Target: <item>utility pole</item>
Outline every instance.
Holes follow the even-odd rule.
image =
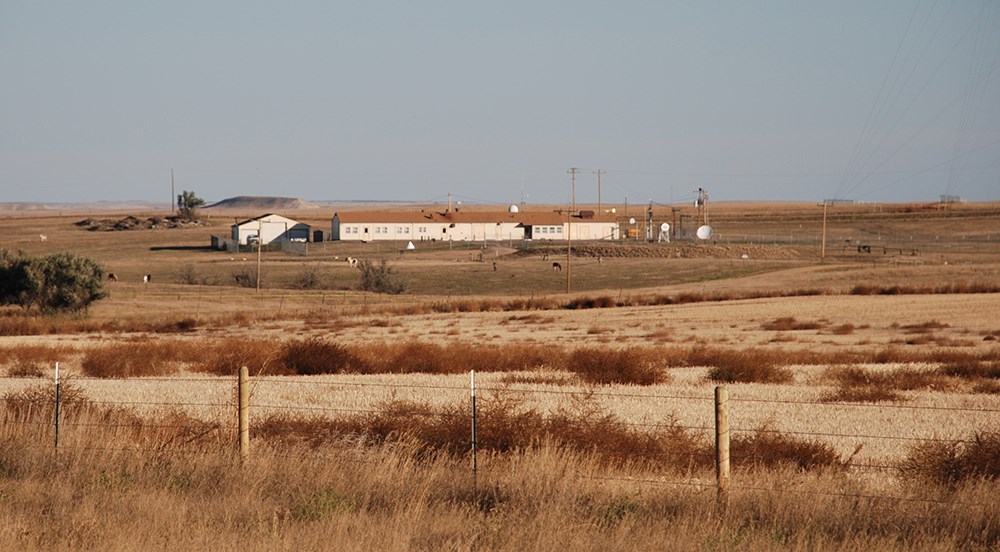
[[[175,214],[176,210],[176,198],[174,186],[174,169],[172,168],[170,169],[171,179],[171,206],[172,204],[171,214]]]
[[[571,211],[570,215],[576,211],[575,198],[575,180],[577,172],[579,172],[580,169],[574,167],[566,171],[571,174],[572,178],[572,198]]]
[[[607,172],[599,169],[593,173],[597,175],[598,193],[597,200],[598,198],[598,206],[597,211],[599,215],[602,212],[601,195],[601,178],[602,174],[606,174]]]
[[[829,202],[825,200],[823,202],[823,215],[822,228],[821,251],[821,263],[825,261],[825,252],[827,220],[827,211]]]

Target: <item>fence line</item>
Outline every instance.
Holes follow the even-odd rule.
[[[231,378],[154,378],[154,382],[193,382],[219,384],[235,387],[236,397],[220,402],[122,401],[85,401],[88,405],[108,406],[209,407],[237,413],[236,423],[221,420],[168,423],[161,421],[146,422],[140,417],[123,421],[112,418],[94,422],[76,419],[76,414],[60,409],[59,384],[57,380],[55,401],[6,395],[3,399],[7,405],[28,405],[27,412],[4,410],[3,427],[52,428],[55,450],[153,452],[160,454],[188,453],[209,454],[218,449],[218,443],[230,441],[235,431],[237,444],[230,451],[245,462],[249,459],[252,424],[265,421],[260,412],[303,412],[317,414],[378,414],[386,411],[373,408],[344,408],[302,405],[251,404],[250,385],[309,384],[319,387],[350,387],[355,386],[442,391],[474,390],[471,396],[473,409],[476,390],[612,398],[632,398],[652,401],[701,400],[708,406],[709,397],[583,391],[577,392],[530,388],[514,389],[507,387],[474,387],[474,379],[469,388],[451,385],[409,385],[367,382],[342,382],[290,381],[268,376],[250,379],[244,367],[235,385]],[[750,487],[730,482],[729,462],[734,460],[736,467],[751,465],[761,456],[730,457],[728,437],[732,433],[757,433],[826,438],[877,440],[911,442],[970,443],[974,440],[894,435],[853,434],[844,432],[784,431],[762,428],[750,429],[728,425],[729,408],[748,403],[807,405],[830,407],[852,406],[966,412],[998,412],[994,409],[931,407],[885,404],[828,403],[815,401],[792,401],[729,397],[725,387],[719,386],[715,396],[716,426],[667,423],[610,421],[616,427],[652,430],[651,436],[661,429],[714,431],[716,439],[714,454],[703,450],[670,450],[654,444],[648,447],[625,446],[621,447],[595,446],[600,452],[626,456],[698,459],[703,462],[714,460],[717,480],[712,484],[667,478],[619,478],[603,476],[587,476],[602,480],[695,486],[701,488],[715,487],[721,501],[728,501],[732,491],[765,492],[790,492],[862,499],[954,503],[936,499]],[[125,429],[135,431],[182,431],[186,434],[166,436],[159,446],[127,447],[73,446],[73,430],[81,428]],[[476,454],[479,449],[493,447],[501,451],[510,444],[507,440],[477,437],[477,424],[490,423],[489,415],[477,417],[474,409],[467,412],[433,410],[408,412],[406,416],[425,416],[456,419],[470,417],[470,453],[472,457],[472,476],[475,481],[480,467]],[[876,472],[899,470],[901,466],[881,463],[855,463],[849,458],[843,465],[845,469]],[[356,438],[359,445],[376,441],[364,432],[352,433],[345,432],[335,435],[346,442]],[[55,413],[49,421],[30,419],[52,406]],[[530,448],[563,448],[567,445],[540,442],[531,444]],[[576,422],[581,427],[608,424],[607,420],[583,420]],[[271,427],[271,433],[297,434],[299,429]],[[185,445],[212,435],[210,443],[202,442],[194,448]],[[103,383],[118,381],[95,378],[77,378],[72,381],[99,381]],[[49,448],[41,443],[27,448]],[[59,442],[60,427],[65,438]]]

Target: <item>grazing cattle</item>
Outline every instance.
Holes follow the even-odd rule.
[[[358,265],[358,259],[353,257],[347,257],[346,259],[350,267],[357,267]]]
[[[553,262],[552,265],[552,269],[555,271],[562,271],[562,267],[560,263],[556,262]]]
[[[545,261],[547,261],[549,258],[549,254],[544,252],[542,260]]]
[[[40,237],[40,241],[45,242],[47,241],[47,235],[43,234],[40,234],[39,237]]]
[[[112,272],[109,272],[107,276],[108,280],[112,282],[117,282],[118,278],[116,274]]]
[[[146,284],[150,283],[152,279],[152,276],[149,274],[147,274],[143,276],[143,283]]]
[[[599,256],[598,258],[598,262],[599,264],[603,264],[603,257]]]

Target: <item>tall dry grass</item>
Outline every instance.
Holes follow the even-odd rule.
[[[669,450],[643,464],[605,461],[587,447],[564,447],[550,441],[480,451],[477,478],[473,481],[467,450],[430,448],[408,433],[378,442],[332,435],[318,443],[299,444],[255,436],[248,461],[242,467],[233,450],[233,427],[227,424],[204,425],[168,411],[147,419],[82,403],[68,410],[63,444],[56,455],[44,425],[12,422],[11,400],[2,401],[4,423],[0,427],[0,479],[2,491],[0,550],[145,550],[153,543],[169,549],[262,550],[442,550],[561,550],[766,549],[991,550],[1000,544],[1000,510],[995,500],[1000,488],[994,478],[974,477],[947,483],[875,487],[840,470],[808,469],[784,462],[735,474],[726,509],[720,508],[713,489],[711,468],[696,464],[679,471],[659,469],[654,462],[669,457]],[[51,412],[20,412],[17,421],[47,421]],[[753,444],[759,450],[773,446],[763,436]],[[573,435],[575,427],[560,428],[562,434]]]

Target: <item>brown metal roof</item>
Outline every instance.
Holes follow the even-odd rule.
[[[559,225],[567,221],[567,214],[557,212],[524,212],[512,213],[505,211],[497,212],[475,211],[438,211],[427,210],[419,212],[378,211],[349,211],[335,214],[342,223],[488,223],[514,222],[529,225]],[[572,222],[591,222],[612,223],[618,220],[612,215],[595,215],[591,218],[572,217]]]

